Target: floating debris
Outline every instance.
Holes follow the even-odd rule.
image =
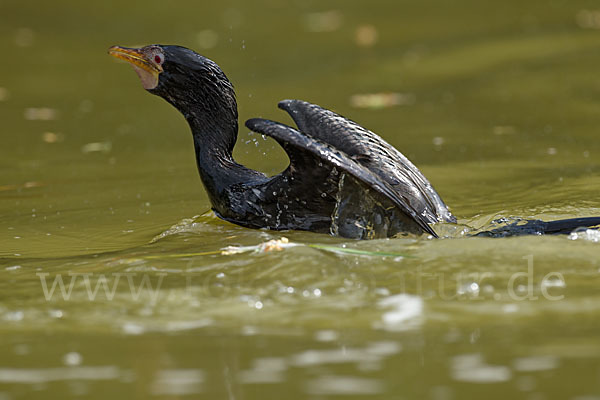
[[[376,29],[373,25],[362,25],[356,28],[355,35],[355,41],[358,46],[363,47],[372,47],[377,41],[378,37],[378,33]]]
[[[413,105],[415,102],[415,95],[408,93],[396,93],[393,92],[389,93],[356,94],[355,94],[350,97],[350,102],[351,106],[358,108],[378,109],[387,108],[400,105]]]
[[[97,152],[108,153],[110,152],[112,148],[112,144],[109,140],[105,142],[96,142],[85,144],[81,149],[82,153],[86,154],[88,153]]]
[[[46,121],[53,120],[57,119],[58,115],[57,110],[52,108],[46,107],[41,107],[39,108],[29,108],[25,109],[24,116],[26,120],[42,120]]]
[[[337,30],[341,27],[342,23],[342,15],[340,11],[336,10],[329,10],[331,11],[309,13],[304,16],[304,21],[306,30],[310,32],[331,32]]]
[[[284,248],[293,246],[296,244],[290,244],[288,238],[284,237],[280,238],[282,239],[276,240],[271,240],[264,243],[258,246],[258,251],[260,252],[279,251],[284,250]]]
[[[225,255],[237,254],[246,252],[250,252],[263,253],[271,251],[281,251],[286,248],[298,246],[301,244],[291,243],[285,236],[280,239],[276,240],[270,240],[261,244],[253,246],[229,246],[222,250],[222,254]]]

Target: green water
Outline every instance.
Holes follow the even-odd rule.
[[[144,92],[131,68],[105,54],[110,44],[174,43],[193,48],[218,61],[237,88],[241,120],[256,116],[290,121],[275,105],[283,98],[301,98],[334,109],[380,134],[420,167],[464,226],[482,227],[499,217],[554,218],[599,215],[600,6],[594,1],[458,1],[388,2],[308,1],[147,2],[0,1],[0,122],[0,400],[87,398],[323,399],[327,398],[424,399],[600,399],[600,243],[582,237],[460,238],[460,228],[440,227],[454,239],[403,238],[359,243],[310,233],[253,231],[214,218],[196,172],[191,136],[182,117],[162,100]],[[241,128],[235,156],[241,162],[271,174],[286,166],[285,154],[274,144]],[[352,107],[353,94],[400,92],[404,104],[378,109]],[[220,252],[228,246],[255,246],[284,236],[290,241],[267,251]],[[372,255],[332,252],[330,247],[361,250]]]

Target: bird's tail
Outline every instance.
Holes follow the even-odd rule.
[[[600,217],[584,217],[580,218],[574,218],[551,221],[533,220],[524,220],[520,219],[514,222],[508,223],[492,229],[479,232],[474,236],[495,237],[506,237],[511,236],[555,234],[569,234],[579,228],[583,228],[600,229]]]
[[[593,228],[600,229],[600,217],[585,217],[583,218],[577,218],[567,219],[552,221],[545,222],[545,234],[568,234],[576,229],[581,228]]]

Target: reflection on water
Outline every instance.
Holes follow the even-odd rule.
[[[0,400],[23,398],[180,398],[234,399],[355,397],[449,399],[472,398],[599,398],[600,350],[600,263],[597,231],[581,229],[564,236],[470,237],[474,233],[524,219],[552,220],[599,215],[598,66],[598,8],[585,1],[476,2],[375,2],[334,4],[258,2],[201,4],[185,0],[167,8],[161,3],[132,4],[86,3],[60,0],[28,8],[2,1],[0,41],[6,51],[0,67],[0,295]],[[134,74],[113,63],[104,52],[113,43],[147,44],[152,42],[175,43],[197,49],[218,62],[235,84],[242,120],[256,116],[285,120],[275,103],[283,98],[300,98],[331,108],[381,135],[418,165],[459,218],[459,224],[437,225],[442,240],[409,237],[361,242],[302,232],[272,232],[246,229],[220,221],[211,212],[195,168],[192,143],[184,120],[162,102],[142,92]],[[288,164],[277,144],[241,129],[234,157],[242,163],[274,175]]]
[[[384,385],[381,380],[362,378],[349,376],[339,376],[325,375],[309,381],[308,381],[305,389],[306,393],[314,395],[373,395],[383,393]]]
[[[43,383],[55,381],[82,380],[114,380],[118,378],[122,375],[118,368],[110,366],[106,367],[80,367],[36,369],[0,369],[0,382],[7,383],[17,383],[28,384]]]
[[[488,365],[483,361],[481,354],[468,354],[466,355],[459,355],[452,358],[452,376],[454,380],[475,383],[489,383],[504,382],[510,380],[512,376],[511,370],[506,366]]]
[[[53,382],[74,382],[63,390],[72,395],[93,391],[85,382],[103,381],[120,386],[142,381],[147,393],[158,396],[199,394],[213,396],[247,392],[244,388],[270,386],[279,391],[294,381],[304,395],[382,395],[396,391],[396,378],[388,370],[423,374],[432,385],[428,395],[438,398],[452,398],[462,391],[451,383],[496,385],[513,381],[518,391],[529,393],[551,382],[551,376],[530,376],[539,373],[565,374],[574,357],[592,362],[598,356],[594,322],[590,322],[589,343],[565,341],[562,329],[598,313],[594,283],[598,273],[596,243],[565,236],[500,239],[479,238],[434,240],[410,238],[363,241],[347,241],[299,232],[287,232],[284,239],[276,232],[251,231],[222,223],[210,213],[181,221],[141,246],[116,252],[47,260],[14,258],[3,270],[3,289],[23,287],[33,296],[4,300],[0,306],[1,328],[12,344],[6,348],[7,359],[0,371],[0,384],[33,386]],[[108,341],[117,350],[126,345],[131,337],[144,343],[122,354],[122,362],[95,350],[95,340]],[[56,355],[43,356],[47,339],[36,336],[42,329],[57,332]],[[551,260],[562,255],[567,245],[572,250],[570,268],[557,270]],[[141,351],[153,360],[149,366],[132,365],[125,360],[138,357]],[[538,333],[541,326],[549,330],[532,346],[526,336]],[[61,335],[70,335],[74,325],[84,340],[60,340]],[[467,268],[462,260],[467,252],[473,264]],[[409,386],[408,391],[417,396],[423,389]],[[503,256],[490,260],[490,251]],[[592,368],[581,380],[598,372]],[[422,364],[424,357],[438,362]],[[507,332],[502,326],[514,326]]]
[[[155,380],[151,388],[151,393],[154,395],[170,395],[177,396],[201,393],[205,375],[202,370],[194,369],[187,369],[183,370],[179,369],[177,370],[161,370],[157,372]]]
[[[423,310],[423,302],[420,297],[403,294],[398,294],[400,295],[389,296],[382,299],[378,302],[378,305],[383,308],[389,308],[392,310],[383,313],[382,318],[383,325],[385,329],[394,330],[405,330],[414,327],[415,322],[414,320],[422,315]]]

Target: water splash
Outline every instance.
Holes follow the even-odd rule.
[[[600,243],[600,230],[592,229],[581,228],[572,232],[568,237],[569,240],[574,240],[587,241],[595,243]]]

